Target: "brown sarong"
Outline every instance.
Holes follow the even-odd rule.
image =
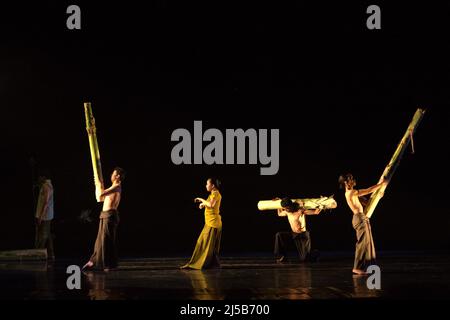
[[[117,229],[119,222],[119,212],[116,210],[109,210],[107,211],[102,211],[100,214],[99,228],[94,248],[94,252],[90,259],[93,264],[93,268],[97,269],[114,268],[118,267],[117,242]]]
[[[376,256],[375,248],[371,229],[370,220],[362,213],[358,214],[353,215],[352,225],[356,232],[356,236],[357,240],[356,245],[355,252],[354,269],[364,270],[371,264],[375,262]]]

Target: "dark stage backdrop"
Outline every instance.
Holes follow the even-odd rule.
[[[427,108],[427,112],[414,138],[416,154],[407,153],[371,220],[377,250],[445,250],[450,248],[448,196],[450,112],[448,108],[450,82],[449,45],[441,36],[444,20],[430,18],[431,10],[413,6],[383,10],[383,28],[376,33],[365,29],[365,6],[317,6],[296,3],[282,13],[265,6],[272,13],[261,15],[240,11],[238,5],[229,4],[230,15],[214,7],[178,7],[167,1],[158,1],[144,8],[137,4],[125,6],[96,6],[82,3],[82,30],[67,30],[65,26],[67,3],[42,3],[2,10],[0,14],[0,75],[2,191],[0,250],[31,248],[34,238],[31,157],[42,167],[50,167],[53,177],[56,217],[54,228],[57,255],[73,256],[88,255],[95,239],[99,206],[95,203],[89,149],[84,120],[83,102],[91,100],[98,127],[98,135],[105,179],[116,164],[126,169],[128,176],[124,184],[119,239],[121,255],[156,256],[190,254],[203,224],[202,212],[192,203],[195,196],[206,197],[205,179],[212,174],[223,180],[223,254],[272,252],[274,233],[289,229],[288,223],[271,212],[257,212],[257,201],[277,196],[312,197],[335,194],[339,208],[307,220],[314,247],[320,250],[354,250],[354,232],[351,225],[351,213],[337,184],[338,175],[351,170],[362,188],[375,184],[401,138],[417,107]],[[204,129],[280,129],[280,169],[276,176],[260,176],[259,165],[174,165],[171,160],[171,133],[178,128],[186,128],[193,134],[193,120],[202,120]],[[78,219],[86,209],[93,211],[93,221],[88,223]],[[432,13],[444,16],[450,10],[446,7]]]

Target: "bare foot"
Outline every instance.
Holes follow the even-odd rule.
[[[368,273],[363,270],[358,269],[354,269],[351,271],[355,274],[360,275],[368,275]]]
[[[93,265],[94,265],[92,261],[88,261],[83,267],[82,269],[84,269],[93,267]]]
[[[178,267],[183,270],[187,270],[191,269],[189,265],[188,264]]]

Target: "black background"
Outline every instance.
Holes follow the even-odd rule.
[[[357,4],[292,2],[288,5],[260,3],[244,6],[239,2],[219,2],[214,4],[178,4],[168,1],[97,4],[77,2],[82,12],[82,30],[68,30],[66,8],[73,2],[43,2],[2,7],[0,15],[0,78],[2,181],[2,202],[0,232],[0,250],[32,248],[34,235],[31,157],[36,158],[40,167],[51,167],[55,192],[56,255],[88,257],[94,242],[98,220],[83,224],[78,218],[83,210],[100,210],[94,199],[91,164],[82,103],[91,100],[96,120],[104,175],[108,177],[113,167],[120,164],[129,174],[124,184],[119,239],[121,256],[150,256],[189,255],[203,224],[202,214],[193,203],[194,196],[207,197],[204,187],[206,178],[212,174],[223,179],[223,254],[240,254],[272,251],[274,232],[289,229],[288,223],[269,212],[257,212],[257,201],[277,196],[310,197],[335,194],[340,207],[308,220],[314,246],[320,250],[351,251],[355,245],[350,213],[337,184],[338,175],[351,170],[362,188],[376,183],[418,106],[428,110],[415,136],[416,155],[406,154],[371,222],[377,250],[445,250],[450,248],[448,196],[448,157],[450,114],[448,106],[450,82],[448,27],[449,5],[382,4],[382,30],[367,30],[366,25],[368,3]],[[202,165],[175,166],[170,160],[172,131],[180,127],[193,131],[193,120],[203,120],[203,128],[280,128],[280,170],[276,176],[260,176],[259,165],[210,166]]]

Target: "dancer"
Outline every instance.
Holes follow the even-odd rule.
[[[205,221],[204,227],[197,241],[192,257],[188,263],[181,267],[181,269],[198,269],[220,267],[219,256],[222,228],[222,222],[220,214],[220,208],[222,196],[219,191],[220,185],[220,180],[209,178],[206,184],[206,190],[211,193],[206,200],[199,198],[195,198],[194,202],[199,202],[199,208],[204,209]]]
[[[339,183],[341,188],[345,188],[345,195],[347,203],[353,213],[352,225],[356,232],[356,236],[357,240],[356,244],[354,264],[352,272],[359,275],[367,275],[366,268],[375,261],[376,255],[369,218],[365,214],[364,209],[359,197],[370,194],[388,184],[386,180],[384,180],[380,183],[367,189],[362,189],[358,190],[354,189],[356,181],[351,173],[339,176]]]
[[[277,257],[281,256],[276,262],[281,263],[286,262],[287,246],[289,242],[293,242],[297,249],[300,261],[304,262],[305,260],[316,261],[318,253],[315,250],[314,254],[311,254],[311,241],[309,232],[306,229],[305,215],[318,215],[321,211],[321,209],[309,210],[302,209],[303,203],[295,202],[288,198],[282,198],[281,203],[282,209],[277,210],[279,217],[287,217],[292,231],[290,232],[276,232],[274,253]],[[280,200],[277,198],[273,200]]]
[[[48,260],[54,260],[55,258],[53,242],[51,231],[51,224],[54,217],[54,189],[48,173],[42,173],[38,179],[39,193],[35,216],[36,220],[36,228],[35,247],[38,249],[47,249],[47,254]]]
[[[118,264],[117,249],[117,229],[119,222],[119,214],[118,207],[121,199],[122,183],[125,178],[125,172],[121,167],[116,167],[111,176],[112,186],[104,191],[102,184],[97,182],[96,193],[101,202],[103,200],[103,208],[100,214],[100,219],[98,233],[94,248],[94,252],[89,260],[82,269],[98,269],[106,271],[117,268]]]

